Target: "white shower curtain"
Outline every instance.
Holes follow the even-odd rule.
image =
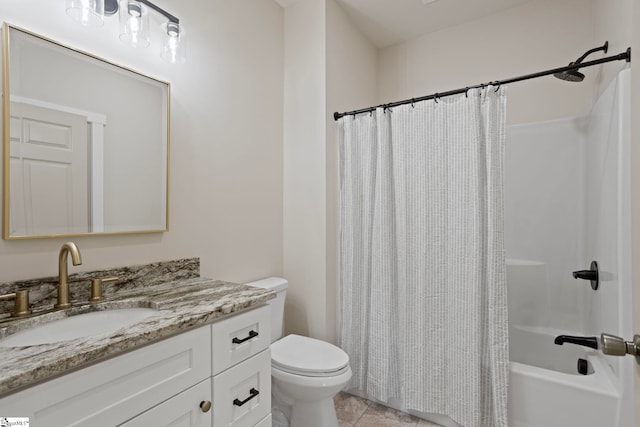
[[[403,408],[446,415],[465,427],[506,427],[507,423],[508,346],[507,303],[503,224],[503,186],[506,96],[503,88],[472,89],[466,94],[397,107],[388,112],[379,107],[374,113],[344,117],[339,121],[340,167],[339,223],[340,346],[349,354],[353,376],[348,388],[355,388],[380,401],[399,399]]]

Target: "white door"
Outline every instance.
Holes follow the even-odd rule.
[[[86,118],[79,115],[12,101],[10,108],[10,236],[84,233],[89,231],[88,156],[88,131]]]

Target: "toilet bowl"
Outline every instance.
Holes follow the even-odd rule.
[[[248,285],[275,290],[277,297],[269,302],[271,306],[272,330],[271,358],[272,394],[274,426],[287,425],[291,427],[338,427],[333,398],[346,384],[352,376],[348,355],[339,347],[320,340],[293,334],[282,338],[282,322],[287,281],[280,278],[270,278],[250,283]]]

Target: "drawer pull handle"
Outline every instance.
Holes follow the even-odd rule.
[[[199,406],[200,406],[202,412],[206,413],[211,409],[211,405],[212,406],[210,401],[202,401]]]
[[[237,406],[242,406],[248,402],[255,397],[259,395],[259,391],[254,388],[251,388],[250,392],[250,396],[244,400],[234,399],[233,404]]]
[[[236,344],[240,344],[253,338],[257,337],[259,334],[259,333],[253,330],[251,330],[246,338],[241,339],[236,337],[235,336],[232,340],[232,343]]]

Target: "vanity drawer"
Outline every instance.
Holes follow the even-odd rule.
[[[216,426],[235,427],[252,427],[263,420],[271,411],[271,380],[270,369],[271,361],[270,350],[267,349],[239,365],[233,367],[213,378],[213,406]]]
[[[215,375],[269,347],[271,330],[270,325],[270,306],[264,306],[212,324],[211,330],[212,336],[212,374]]]
[[[90,366],[0,399],[1,414],[29,418],[32,427],[78,426],[97,427],[112,427],[126,421],[139,414],[143,409],[152,407],[210,376],[210,326],[202,327]]]

